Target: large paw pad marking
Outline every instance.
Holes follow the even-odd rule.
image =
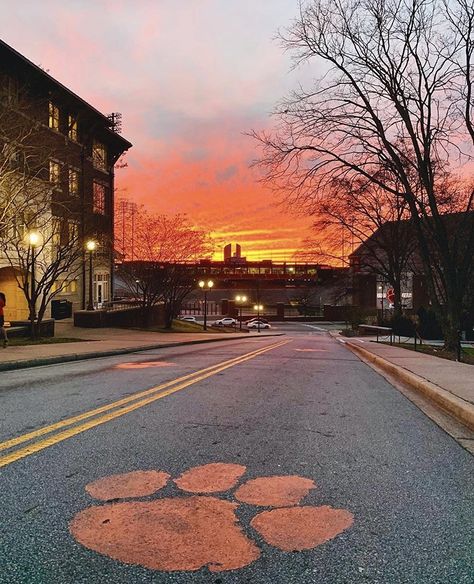
[[[174,480],[175,486],[191,495],[142,501],[130,501],[116,502],[116,500],[150,496],[166,486],[170,478],[166,472],[153,470],[133,472],[102,478],[86,486],[86,490],[92,497],[110,503],[90,507],[78,513],[70,523],[70,530],[75,539],[84,546],[119,561],[161,571],[194,571],[206,566],[212,572],[233,570],[247,566],[260,557],[261,550],[242,530],[235,512],[239,504],[207,495],[226,491],[235,486],[247,468],[238,464],[212,463],[190,469]],[[329,507],[297,506],[315,485],[311,479],[295,476],[272,476],[248,480],[235,491],[235,498],[241,503],[276,508],[259,512],[249,524],[269,544],[283,551],[299,551],[312,549],[337,536],[353,524],[353,515],[346,510]]]

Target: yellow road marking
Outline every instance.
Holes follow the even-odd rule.
[[[87,422],[58,433],[50,437],[16,450],[0,458],[0,467],[2,467],[92,428],[122,416],[207,378],[226,369],[256,357],[261,354],[284,345],[291,341],[286,340],[204,369],[194,373],[137,394],[83,414],[38,430],[3,443],[1,445],[14,441],[18,444],[27,440],[32,440],[31,435],[35,433],[35,437],[49,433],[56,429],[67,426],[107,410],[114,410]],[[152,392],[156,394],[139,401],[139,397]],[[132,401],[136,402],[117,410],[116,408]],[[161,391],[165,386],[170,388]]]
[[[71,425],[109,410],[116,408],[171,386],[185,380],[228,363],[232,363],[247,355],[258,354],[267,347],[263,347],[254,351],[208,367],[153,387],[147,390],[142,391],[116,401],[94,409],[84,413],[41,428],[0,443],[0,451],[8,449],[22,443]],[[279,345],[280,342],[275,345]]]

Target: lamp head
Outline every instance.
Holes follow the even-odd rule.
[[[92,252],[96,250],[97,244],[94,240],[88,240],[86,243],[86,247],[87,251]]]
[[[26,236],[26,240],[29,246],[34,247],[38,246],[41,242],[41,238],[40,234],[36,231],[29,231]]]
[[[211,288],[214,286],[214,282],[211,280],[209,280],[208,283],[208,287]]]
[[[205,284],[206,283],[202,280],[200,281],[199,282],[199,286],[200,288],[204,288]]]

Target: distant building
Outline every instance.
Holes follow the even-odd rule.
[[[77,233],[82,246],[89,237],[95,239],[99,244],[94,260],[93,286],[95,303],[102,303],[112,298],[114,199],[114,166],[120,156],[131,147],[131,143],[117,133],[117,114],[107,117],[4,42],[0,41],[0,107],[9,107],[13,112],[20,101],[27,104],[27,115],[31,120],[32,136],[41,135],[43,149],[54,153],[44,166],[44,172],[40,180],[45,188],[49,189],[51,204],[49,211],[52,217],[61,218],[61,228],[58,234],[58,245],[73,232]],[[14,276],[14,270],[22,268],[13,267],[0,257],[0,289],[6,293],[8,298],[8,318],[12,320],[26,318],[28,314],[27,306]],[[82,266],[74,277],[67,281],[64,289],[57,298],[72,301],[74,309],[85,308],[88,276],[84,261]],[[23,217],[9,217],[1,229],[27,230],[31,228],[26,212]],[[16,137],[0,131],[0,148]],[[25,109],[17,115],[25,116]],[[56,253],[52,248],[49,253]]]
[[[365,308],[382,311],[393,308],[393,287],[382,274],[386,273],[390,255],[393,264],[393,253],[399,254],[396,259],[401,267],[400,288],[400,303],[402,308],[411,311],[418,311],[421,307],[428,308],[431,304],[426,278],[423,272],[423,264],[413,223],[409,220],[397,222],[387,222],[380,227],[349,256],[352,284],[352,304]],[[456,232],[471,238],[474,231],[474,212],[467,214],[447,213],[441,216],[445,224],[448,235],[452,235]],[[474,277],[471,277],[470,290],[474,290]],[[472,309],[474,313],[473,299],[471,300]],[[433,261],[437,260],[433,254]],[[392,228],[397,230],[391,232]]]

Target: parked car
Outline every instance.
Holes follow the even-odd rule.
[[[271,325],[267,322],[262,320],[253,320],[247,324],[247,328],[252,329],[258,329],[260,326],[260,329],[270,329]]]
[[[252,318],[244,323],[244,324],[248,326],[252,322],[260,320],[261,324],[262,323],[268,324],[269,322],[269,321],[261,317],[260,318],[256,317],[254,317]]]
[[[179,320],[186,322],[198,323],[196,322],[198,322],[195,316],[190,315],[187,315],[183,316],[179,316],[178,319]]]
[[[231,327],[236,326],[237,322],[236,319],[229,317],[224,317],[224,318],[217,320],[212,323],[212,326],[218,326]]]

